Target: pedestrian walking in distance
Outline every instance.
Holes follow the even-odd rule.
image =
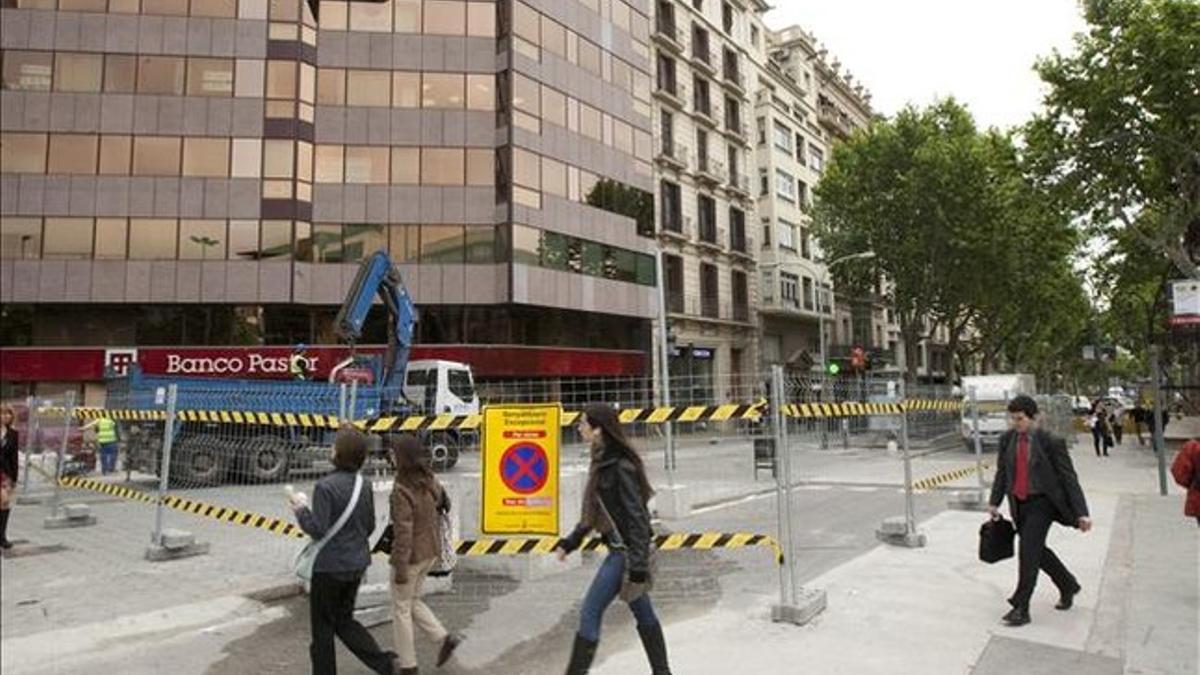
[[[1112,431],[1116,446],[1122,445],[1123,441],[1124,422],[1127,411],[1123,404],[1118,401],[1114,405],[1110,420],[1110,424]]]
[[[1050,526],[1055,522],[1087,532],[1092,526],[1085,499],[1064,440],[1034,426],[1038,411],[1036,402],[1028,396],[1017,396],[1008,405],[1012,428],[1001,437],[996,472],[990,496],[988,509],[992,518],[999,518],[999,504],[1006,496],[1019,538],[1018,560],[1019,568],[1018,585],[1008,603],[1013,607],[1002,619],[1010,626],[1020,626],[1031,622],[1029,607],[1040,569],[1050,576],[1061,595],[1055,609],[1068,610],[1082,587],[1046,542]]]
[[[647,591],[651,578],[651,555],[652,533],[647,503],[653,493],[641,459],[624,435],[615,411],[607,406],[595,405],[587,408],[578,423],[578,431],[591,448],[591,459],[583,497],[581,521],[567,537],[560,540],[556,546],[559,561],[580,547],[584,538],[593,530],[599,533],[609,550],[584,598],[579,625],[566,671],[567,675],[581,675],[588,672],[598,645],[603,612],[619,594],[629,605],[637,622],[637,629],[654,675],[670,675],[665,639]]]
[[[311,631],[310,656],[314,675],[335,675],[337,671],[334,637],[338,637],[354,655],[376,673],[391,675],[400,672],[396,654],[381,649],[372,635],[353,616],[357,593],[363,576],[371,561],[369,539],[375,525],[373,494],[370,489],[360,490],[357,503],[351,507],[350,502],[360,470],[367,456],[367,441],[363,433],[345,425],[335,436],[332,459],[335,470],[315,484],[311,508],[301,492],[292,496],[292,506],[301,528],[315,540],[321,540],[348,507],[353,509],[343,526],[321,549],[314,561],[309,596]]]
[[[444,489],[434,476],[430,464],[430,453],[414,435],[403,435],[394,442],[393,449],[395,476],[390,502],[393,541],[390,557],[392,572],[391,592],[393,605],[394,644],[398,654],[400,672],[404,675],[417,675],[418,667],[415,645],[414,624],[428,636],[441,644],[436,666],[443,666],[463,640],[461,636],[449,633],[421,598],[422,587],[441,550],[442,528],[439,510],[449,511],[449,501]]]
[[[1187,490],[1185,505],[1185,515],[1194,517],[1200,526],[1200,440],[1192,439],[1183,445],[1173,462],[1171,470],[1176,483]]]
[[[1108,448],[1112,446],[1108,412],[1103,402],[1096,400],[1088,420],[1088,424],[1091,428],[1095,452],[1097,457],[1108,456]]]
[[[5,550],[11,549],[13,545],[7,538],[7,530],[18,477],[19,460],[18,455],[18,434],[14,427],[15,414],[12,408],[7,405],[0,407],[0,549]]]

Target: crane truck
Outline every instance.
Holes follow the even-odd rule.
[[[121,376],[108,372],[106,409],[135,412],[118,421],[121,437],[126,441],[128,466],[154,475],[159,472],[168,386],[176,385],[176,411],[219,411],[218,415],[187,415],[175,420],[170,476],[178,484],[211,486],[239,478],[262,482],[285,480],[293,471],[310,469],[315,459],[326,455],[336,429],[332,424],[314,424],[315,416],[364,420],[382,416],[435,415],[468,415],[478,413],[480,404],[469,365],[445,360],[409,361],[418,313],[396,267],[384,251],[376,251],[362,263],[334,322],[337,336],[351,347],[351,356],[335,366],[326,381],[229,379],[146,375],[134,364]],[[448,470],[456,464],[460,449],[474,441],[464,431],[419,431],[431,452],[435,470]],[[353,353],[376,295],[382,300],[388,314],[386,351],[380,356]],[[381,448],[380,438],[373,436],[373,451]]]

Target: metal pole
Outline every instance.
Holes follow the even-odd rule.
[[[658,321],[659,343],[659,359],[660,397],[661,405],[665,407],[671,407],[669,357],[666,286],[664,274],[663,253],[659,250],[656,256],[656,272],[658,281],[659,303]],[[664,426],[664,431],[666,446],[664,453],[664,467],[668,473],[668,482],[673,486],[673,472],[676,467],[675,447],[672,422],[668,421]]]
[[[353,380],[350,385],[350,396],[348,412],[349,419],[353,422],[357,415],[357,404],[358,380]],[[439,411],[433,410],[435,411],[428,411],[427,415],[437,415]]]
[[[1168,495],[1168,485],[1167,481],[1165,444],[1162,421],[1163,412],[1162,389],[1161,385],[1163,376],[1160,349],[1156,346],[1151,346],[1150,351],[1152,382],[1154,403],[1153,408],[1153,443],[1157,458],[1160,495],[1164,496]]]
[[[158,493],[156,503],[155,528],[152,534],[152,544],[162,546],[164,503],[168,487],[174,434],[174,424],[176,412],[177,390],[177,384],[169,384],[168,388],[166,417],[164,427],[162,456],[159,471],[160,477]]]
[[[978,408],[977,392],[975,387],[969,388],[969,396],[972,413],[972,421],[977,472],[981,494],[986,490],[986,484],[983,470],[982,453],[982,441],[980,433],[979,406]]]
[[[74,413],[75,399],[75,391],[68,391],[65,398],[65,409],[63,427],[63,435],[56,463],[50,513],[55,517],[59,512],[62,471],[67,454],[70,435],[70,431]]]
[[[339,425],[345,422],[347,417],[346,412],[347,390],[347,386],[345,382],[339,384],[339,408],[338,419]]]
[[[792,510],[792,473],[791,456],[788,446],[788,436],[786,423],[782,415],[781,405],[775,405],[773,409],[775,428],[776,458],[782,456],[783,464],[781,473],[783,477],[783,512],[784,520],[782,529],[785,536],[785,564],[788,569],[788,583],[790,604],[794,606],[798,601],[798,587],[796,577],[794,535],[794,526]],[[774,401],[785,401],[785,395],[782,365],[773,365],[772,370],[772,387]]]
[[[29,475],[31,471],[32,461],[32,452],[34,440],[37,438],[37,412],[34,404],[35,400],[31,395],[26,398],[27,420],[25,446],[25,470],[22,482],[22,495],[28,495],[29,489]],[[17,421],[14,418],[13,423]]]
[[[916,533],[911,457],[909,445],[909,436],[907,415],[908,405],[905,380],[901,379],[899,383],[899,388],[901,404],[901,435],[905,482],[905,491],[906,507],[905,511],[906,527],[906,534],[911,536]]]

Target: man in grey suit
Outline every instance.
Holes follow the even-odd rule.
[[[1007,496],[1019,538],[1019,577],[1017,587],[1009,602],[1013,609],[1002,618],[1009,626],[1021,626],[1030,622],[1029,605],[1040,569],[1050,576],[1061,594],[1056,609],[1070,610],[1075,595],[1081,590],[1079,583],[1053,551],[1045,545],[1051,523],[1055,522],[1087,532],[1092,526],[1086,502],[1064,440],[1034,426],[1038,410],[1036,402],[1028,396],[1017,396],[1008,405],[1012,428],[1001,437],[996,472],[989,501],[989,514],[998,519],[1000,502]]]

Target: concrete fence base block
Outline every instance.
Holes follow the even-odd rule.
[[[987,511],[987,501],[981,491],[974,490],[972,491],[962,491],[954,494],[952,498],[948,501],[948,508],[956,510],[979,512]]]
[[[560,563],[554,554],[498,555],[460,557],[457,565],[459,569],[485,575],[492,575],[516,581],[534,581],[581,566],[581,554],[577,551]]]
[[[906,520],[902,515],[885,519],[876,533],[877,539],[883,543],[910,548],[917,548],[924,547],[927,542],[925,534],[918,531],[909,532],[907,527]]]
[[[772,621],[778,623],[790,623],[796,625],[805,625],[822,612],[827,607],[827,597],[824,590],[800,589],[797,605],[781,604],[772,606]]]
[[[44,523],[44,529],[61,529],[91,526],[97,524],[97,518],[91,514],[89,504],[66,504],[58,508],[54,514],[45,518]]]
[[[686,485],[662,485],[655,487],[654,506],[653,508],[658,517],[667,520],[672,520],[684,518],[690,515],[692,505],[690,492]]]
[[[194,535],[186,531],[174,529],[166,529],[162,533],[159,543],[153,544],[147,548],[145,555],[146,560],[156,562],[183,558],[206,554],[210,549],[210,544],[196,542]]]
[[[17,497],[16,502],[19,505],[38,505],[44,503],[49,496],[44,494],[24,494]]]

